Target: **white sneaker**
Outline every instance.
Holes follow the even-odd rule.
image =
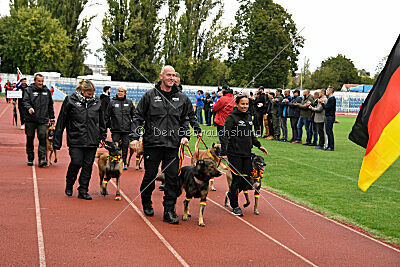
[[[23,125],[25,124],[21,125],[20,129],[23,130],[25,129],[25,125]]]

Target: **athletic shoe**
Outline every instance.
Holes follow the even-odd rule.
[[[316,146],[313,148],[318,149],[324,150],[324,148],[320,146]]]
[[[47,161],[40,161],[38,165],[38,167],[42,168],[47,166]]]
[[[269,140],[273,140],[274,139],[273,136],[269,136],[265,139]]]
[[[164,191],[165,189],[165,185],[163,182],[159,187],[159,191]]]
[[[298,140],[297,140],[292,143],[296,143],[301,144],[302,142]]]
[[[171,224],[179,224],[179,219],[176,214],[174,210],[173,209],[171,210],[164,211],[163,221],[166,222],[170,223]]]
[[[154,210],[152,206],[153,205],[146,205],[148,206],[144,206],[143,209],[145,215],[148,216],[154,216]]]
[[[325,151],[334,151],[334,149],[332,148],[326,148]]]
[[[25,125],[23,123],[20,128],[22,130],[26,129],[25,128]]]
[[[309,146],[311,144],[307,142],[302,144],[303,145]]]
[[[235,207],[237,208],[233,208],[232,213],[233,215],[238,216],[243,216],[243,213],[241,209],[239,208],[241,207]]]
[[[125,164],[123,170],[127,170],[128,169],[126,165]]]
[[[78,198],[88,200],[92,200],[92,197],[86,192],[87,193],[83,193],[79,192],[78,197]]]
[[[65,194],[70,197],[72,196],[73,192],[72,188],[66,187],[65,190]]]
[[[29,166],[33,166],[34,165],[33,161],[28,161],[27,164]]]

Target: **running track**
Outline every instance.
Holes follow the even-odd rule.
[[[74,266],[136,266],[140,265],[149,266],[233,266],[266,266],[400,266],[400,251],[385,244],[354,231],[344,226],[265,191],[261,194],[288,219],[304,237],[304,239],[277,214],[268,203],[260,198],[260,215],[253,215],[251,206],[244,210],[245,216],[241,218],[233,216],[223,207],[224,193],[227,186],[223,176],[216,181],[217,192],[210,192],[205,213],[206,228],[197,226],[199,203],[197,199],[192,201],[191,208],[192,218],[186,222],[180,221],[180,225],[170,225],[162,222],[162,192],[155,190],[153,196],[155,217],[143,217],[139,198],[135,199],[138,194],[143,171],[136,171],[131,167],[122,177],[123,202],[112,200],[116,190],[110,182],[109,187],[110,195],[105,198],[99,195],[97,169],[95,165],[89,192],[93,197],[92,201],[78,200],[75,186],[74,196],[70,198],[64,195],[65,175],[69,159],[65,145],[59,154],[59,163],[44,169],[26,166],[25,145],[25,137],[23,131],[11,125],[12,106],[0,102],[0,164],[2,172],[0,176],[1,201],[0,234],[0,266],[57,266],[61,265]],[[96,240],[96,236],[126,207],[128,208]],[[182,196],[178,201],[177,214],[182,215]],[[57,115],[61,103],[56,103]],[[244,196],[240,197],[242,206]],[[129,202],[134,199],[133,203],[128,206]]]

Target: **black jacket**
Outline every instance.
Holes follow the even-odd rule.
[[[105,127],[103,113],[101,109],[101,104],[99,98],[95,97],[87,101],[78,91],[65,98],[60,112],[57,121],[53,145],[54,149],[60,149],[62,145],[62,137],[64,129],[66,128],[67,134],[67,143],[68,147],[98,147],[100,140],[105,140],[107,132]]]
[[[283,118],[287,118],[288,116],[288,104],[292,99],[292,98],[289,94],[288,96],[284,96],[282,100],[282,101],[278,102],[278,115]],[[285,99],[288,99],[289,102],[285,103],[283,100]]]
[[[300,104],[302,100],[303,99],[299,96],[295,97],[293,97],[290,102],[288,102],[289,109],[288,110],[288,117],[300,118],[300,111],[299,107],[294,105],[296,103]]]
[[[105,117],[105,121],[106,125],[110,127],[111,132],[128,133],[132,132],[132,121],[134,114],[135,108],[133,102],[125,97],[124,98],[120,98],[116,96],[110,102],[106,110]]]
[[[254,104],[255,110],[255,112],[265,114],[266,112],[266,97],[264,93],[262,93],[259,97],[255,98]]]
[[[161,82],[158,82],[155,87],[144,94],[140,100],[134,113],[132,131],[130,138],[134,140],[138,140],[141,134],[140,128],[144,123],[143,144],[144,147],[159,147],[178,148],[183,137],[190,138],[189,126],[189,122],[196,131],[201,131],[196,120],[192,104],[187,95],[179,91],[177,87],[174,85],[171,92],[167,93],[161,90]]]
[[[325,116],[328,117],[335,117],[336,109],[336,98],[334,96],[330,96],[332,97],[329,97],[327,102],[326,104],[322,103],[322,105],[325,110]]]
[[[254,135],[252,130],[253,124],[251,116],[248,112],[241,112],[235,107],[232,112],[225,121],[224,129],[222,137],[222,141],[221,154],[224,155],[228,154],[233,156],[250,157],[251,155],[251,150],[253,146],[261,147],[260,143]]]
[[[50,91],[47,87],[43,85],[42,89],[36,88],[35,84],[31,84],[30,86],[25,89],[25,91],[22,102],[22,105],[24,109],[24,114],[25,122],[33,122],[41,124],[47,124],[50,119],[55,119],[54,113],[54,109],[52,97]],[[35,112],[33,114],[29,114],[28,109],[33,108]]]
[[[110,102],[110,97],[104,93],[100,95],[101,106],[103,113],[104,115]]]

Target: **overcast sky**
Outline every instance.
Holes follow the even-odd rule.
[[[340,53],[351,59],[357,68],[363,68],[373,73],[378,63],[384,56],[388,55],[400,32],[399,12],[400,0],[382,0],[378,1],[366,0],[340,0],[332,1],[310,0],[274,0],[280,4],[291,14],[299,30],[304,29],[301,34],[306,39],[299,58],[299,66],[303,65],[304,57],[309,57],[312,71],[320,65],[321,61],[331,56],[335,56]],[[101,21],[107,8],[105,0],[88,0],[92,4],[86,11],[87,15],[97,15],[88,36],[89,48],[94,51],[101,47],[100,33],[94,28],[101,30]],[[237,0],[224,0],[225,4],[224,24],[234,23],[234,16],[239,6]],[[8,0],[0,0],[0,15],[9,14]],[[96,64],[96,57],[89,55],[85,62]]]

